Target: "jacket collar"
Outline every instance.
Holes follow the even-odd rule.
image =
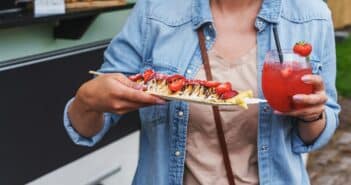
[[[210,0],[193,0],[192,5],[192,17],[193,29],[197,29],[206,23],[212,23],[213,21],[210,5]],[[269,23],[278,23],[280,15],[281,15],[282,4],[282,0],[263,0],[263,1],[258,17]]]

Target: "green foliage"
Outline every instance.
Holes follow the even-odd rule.
[[[336,84],[338,91],[339,95],[347,97],[351,97],[351,38],[341,42],[338,42],[336,46],[337,54],[337,80]]]

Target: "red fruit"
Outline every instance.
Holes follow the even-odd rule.
[[[228,92],[232,90],[232,87],[230,82],[227,82],[223,83],[217,86],[215,90],[217,95],[219,95],[219,96],[226,92]]]
[[[239,93],[237,91],[233,90],[226,92],[221,95],[221,99],[225,99],[223,100],[229,99],[237,95]]]
[[[218,86],[219,84],[220,86],[220,82],[212,81],[205,81],[205,82],[204,86],[209,88],[213,88]]]
[[[155,76],[155,73],[152,69],[148,69],[144,71],[143,75],[144,81],[145,83],[149,81]]]
[[[168,76],[168,75],[160,73],[156,73],[155,79],[156,78],[158,80],[167,80]]]
[[[178,74],[174,74],[176,75],[173,75],[167,78],[168,87],[171,91],[175,92],[181,90],[184,86],[186,84],[186,80],[184,76]]]
[[[289,77],[292,73],[293,72],[292,68],[288,67],[285,68],[280,71],[281,75],[285,78]]]
[[[197,80],[200,85],[205,85],[206,81],[204,80]]]
[[[188,79],[190,80],[186,80],[186,84],[189,85],[199,85],[200,84],[198,80],[196,80]]]
[[[130,80],[135,82],[143,78],[142,74],[136,74],[128,77]]]
[[[296,43],[293,49],[294,53],[298,54],[304,57],[305,57],[309,56],[312,51],[312,45],[303,41]]]

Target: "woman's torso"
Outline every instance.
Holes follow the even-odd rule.
[[[204,26],[208,49],[212,46],[216,37],[212,24],[212,19],[208,1],[196,0],[180,0],[174,1],[152,0],[139,0],[135,9],[121,34],[116,38],[119,43],[136,46],[130,50],[121,53],[119,48],[111,46],[105,53],[111,62],[116,56],[127,61],[120,63],[105,63],[100,71],[118,71],[127,73],[141,72],[148,68],[152,68],[156,71],[169,74],[176,73],[182,74],[188,78],[194,78],[196,73],[200,69],[202,61],[199,50],[196,30],[199,26]],[[133,183],[137,185],[149,185],[182,184],[184,171],[186,143],[186,134],[189,117],[189,104],[185,102],[173,101],[165,105],[151,106],[140,110],[141,120],[140,157]],[[279,22],[279,32],[282,48],[290,48],[296,41],[303,40],[310,42],[315,47],[311,57],[311,63],[316,74],[321,72],[321,61],[325,55],[324,46],[325,37],[330,36],[328,31],[330,27],[330,14],[325,5],[319,0],[304,1],[300,0],[264,0],[263,4],[255,24],[257,30],[257,90],[259,98],[263,98],[262,90],[260,86],[261,80],[261,72],[265,55],[268,50],[275,49],[272,34],[272,24]],[[272,115],[272,109],[266,104],[259,105],[257,152],[260,184],[266,185],[271,184],[277,185],[282,184],[309,184],[308,176],[299,153],[293,153],[295,144],[299,144],[294,133],[293,120],[287,117]],[[134,58],[125,57],[138,50]],[[138,63],[133,61],[143,61]]]

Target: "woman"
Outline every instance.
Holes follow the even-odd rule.
[[[215,81],[231,81],[236,89],[252,89],[258,97],[263,98],[261,87],[261,73],[265,55],[270,50],[276,49],[272,32],[273,24],[278,26],[282,48],[292,48],[295,42],[305,40],[312,44],[314,49],[310,57],[314,75],[306,75],[301,80],[314,86],[314,93],[310,95],[294,95],[294,102],[309,104],[307,108],[282,114],[273,110],[266,104],[250,106],[248,111],[220,108],[220,114],[223,124],[235,184],[309,184],[309,179],[300,154],[315,150],[325,145],[332,136],[338,124],[339,107],[336,102],[335,77],[335,50],[333,28],[329,10],[321,0],[180,0],[174,1],[152,0],[139,0],[122,31],[111,43],[105,53],[105,61],[99,71],[110,74],[100,76],[82,85],[75,97],[67,105],[65,113],[65,127],[76,144],[91,146],[98,142],[113,124],[125,113],[139,109],[142,123],[141,128],[140,158],[133,184],[144,185],[187,184],[229,184],[216,134],[211,107],[176,101],[168,102],[140,91],[141,87],[130,81],[126,76],[144,71],[149,68],[158,72],[170,74],[177,73],[182,74],[188,78],[205,78],[197,31],[202,29],[206,39],[207,51]]]

